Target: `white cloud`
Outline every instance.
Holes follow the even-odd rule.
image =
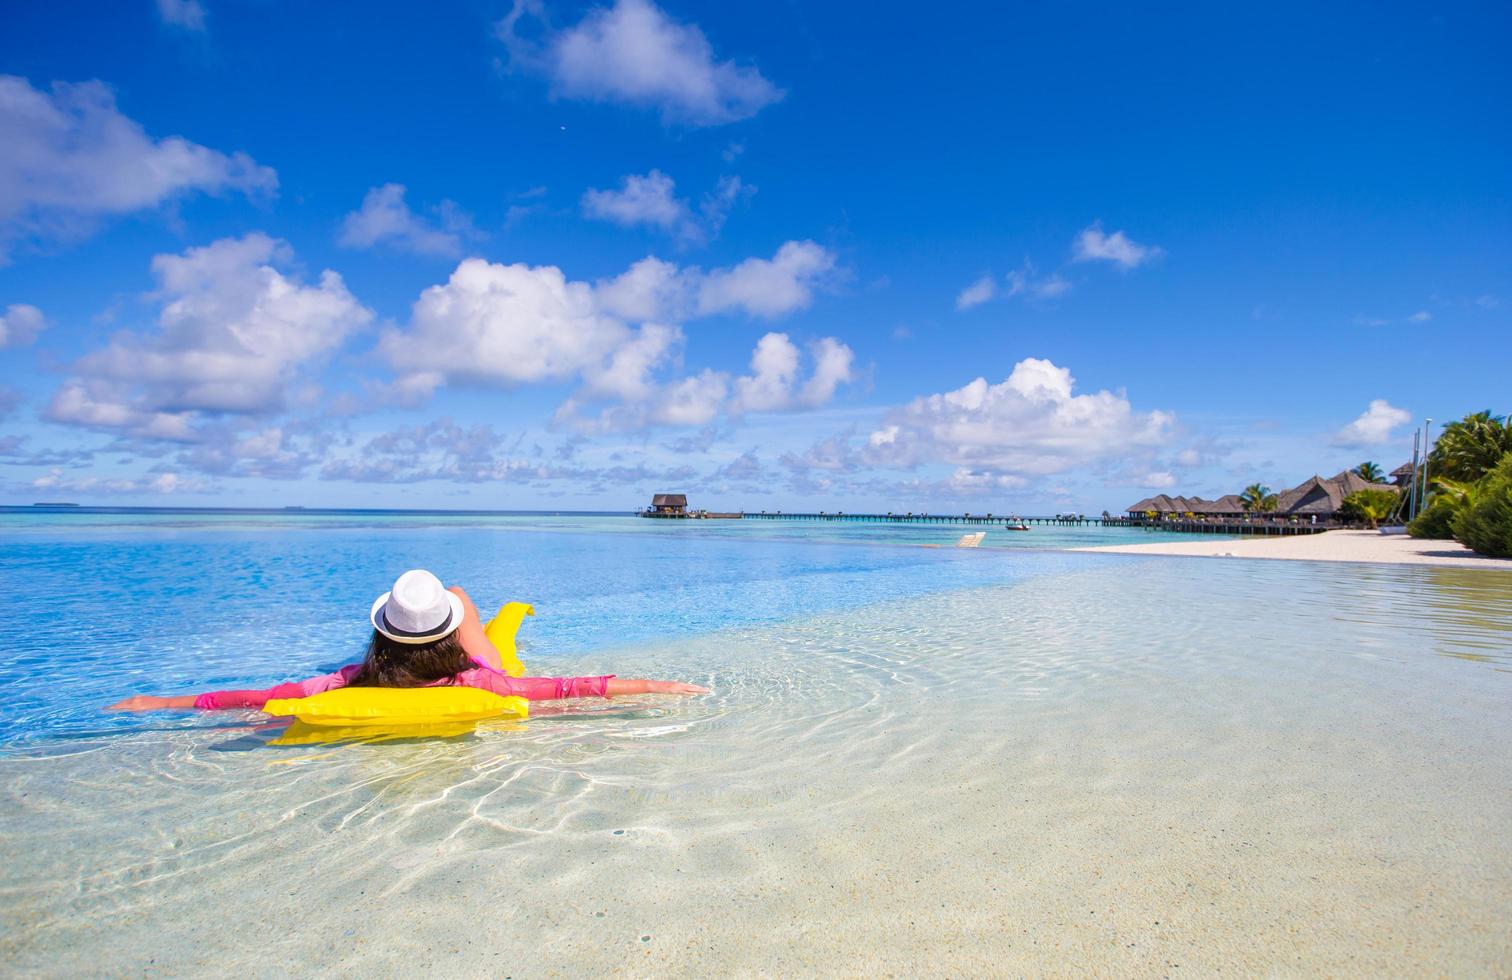
[[[822,406],[831,400],[839,386],[854,380],[853,366],[854,353],[848,346],[831,337],[826,337],[818,340],[810,347],[815,366],[810,377],[799,392],[796,400],[798,405],[808,407]]]
[[[593,8],[577,25],[561,30],[548,29],[539,41],[525,39],[516,30],[525,15],[545,23],[540,0],[517,0],[511,12],[496,27],[509,52],[511,65],[547,76],[555,94],[569,98],[627,104],[660,110],[663,120],[699,126],[718,125],[749,118],[784,95],[754,67],[727,60],[718,62],[708,39],[696,25],[678,23],[648,0],[618,0],[611,8]]]
[[[436,209],[437,219],[434,224],[414,213],[404,200],[406,189],[402,184],[390,183],[369,190],[365,196],[361,208],[344,216],[338,241],[341,245],[354,248],[369,248],[380,245],[420,254],[454,257],[461,253],[464,241],[479,236],[470,217],[453,202],[444,199]]]
[[[973,470],[965,467],[959,467],[954,471],[941,489],[951,495],[962,496],[988,493],[1022,488],[1028,481],[1018,476]]]
[[[1051,299],[1065,294],[1071,290],[1071,282],[1056,272],[1042,277],[1037,277],[1033,264],[1026,262],[1022,268],[1008,273],[1005,278],[1008,297],[1024,295],[1036,299]]]
[[[1393,429],[1410,421],[1412,417],[1410,412],[1393,406],[1383,399],[1375,399],[1370,402],[1365,412],[1334,435],[1332,445],[1344,447],[1361,447],[1380,445],[1390,440]]]
[[[921,397],[891,412],[883,425],[869,435],[865,451],[868,461],[882,466],[909,467],[924,463],[947,463],[999,474],[1030,476],[1059,473],[1098,459],[1120,457],[1167,441],[1174,417],[1162,411],[1136,412],[1124,394],[1107,391],[1075,395],[1071,373],[1047,360],[1031,358],[1020,361],[1006,380],[993,386],[982,377],[955,391]]]
[[[700,314],[713,314],[739,309],[753,316],[773,318],[807,307],[811,303],[813,287],[835,268],[835,255],[812,241],[790,241],[781,246],[772,259],[750,258],[729,269],[715,269],[705,276],[698,289],[697,308]]]
[[[751,374],[736,379],[732,410],[738,413],[791,411],[821,407],[832,399],[839,386],[852,380],[853,352],[849,347],[833,338],[823,338],[810,346],[814,367],[809,377],[801,382],[801,353],[785,333],[772,332],[765,335],[758,341],[750,362]]]
[[[328,460],[321,470],[321,479],[379,483],[412,483],[434,480],[467,483],[541,480],[557,475],[543,461],[509,450],[510,441],[486,424],[463,426],[446,417],[428,423],[403,427],[371,437],[351,456]]]
[[[771,259],[750,258],[734,266],[705,272],[696,266],[683,268],[652,256],[639,261],[618,277],[598,283],[594,290],[602,309],[633,320],[655,319],[676,321],[737,311],[756,317],[775,318],[808,307],[815,291],[832,273],[837,262],[833,253],[811,241],[790,241],[781,246]]]
[[[743,307],[758,315],[775,315],[808,300],[808,272],[833,265],[832,256],[810,243],[789,243],[771,260],[754,259],[732,268],[706,273],[648,257],[614,279],[594,284],[568,280],[559,268],[496,264],[473,258],[461,262],[446,283],[426,289],[415,304],[408,327],[387,332],[379,349],[398,374],[392,393],[411,403],[449,382],[517,385],[541,383],[578,384],[578,390],[557,410],[556,423],[584,431],[624,430],[652,425],[704,425],[723,412],[795,411],[825,405],[853,375],[853,351],[832,337],[811,344],[812,369],[803,377],[799,350],[785,334],[769,334],[758,343],[751,376],[733,380],[727,373],[707,369],[686,377],[665,377],[680,367],[684,337],[679,321]],[[779,295],[751,298],[745,276],[761,280]],[[710,298],[710,280],[718,284]]]
[[[200,0],[155,0],[160,19],[165,23],[202,33],[206,27],[205,12]]]
[[[828,472],[843,473],[856,472],[861,466],[861,459],[852,446],[851,441],[854,435],[854,429],[817,441],[801,455],[789,453],[782,455],[779,461],[789,470],[798,474],[806,474],[816,470]]]
[[[1141,487],[1149,489],[1167,489],[1175,486],[1177,482],[1176,477],[1168,471],[1151,471],[1143,474],[1138,481]]]
[[[602,310],[617,316],[640,321],[659,319],[684,320],[691,316],[701,273],[698,269],[682,270],[674,263],[650,256],[638,261],[614,279],[600,281],[592,290]]]
[[[691,426],[706,425],[714,419],[722,407],[729,389],[728,376],[720,372],[705,370],[697,374],[664,386],[656,395],[656,403],[651,411],[650,421],[674,426]]]
[[[643,350],[651,341],[599,307],[590,284],[567,280],[559,268],[496,264],[473,258],[460,263],[445,284],[426,288],[414,307],[408,331],[392,331],[383,338],[381,350],[402,374],[485,382],[528,383],[572,380],[588,372],[610,372],[611,361],[622,348],[640,343]],[[625,371],[617,371],[620,385],[625,383]]]
[[[702,237],[711,238],[718,235],[731,211],[738,202],[755,194],[758,188],[746,183],[737,175],[721,176],[714,189],[703,197],[700,207]]]
[[[293,258],[288,246],[258,232],[237,239],[228,238],[175,255],[158,255],[151,262],[162,306],[155,331],[120,333],[106,346],[79,359],[53,399],[46,415],[55,421],[152,438],[192,441],[199,437],[199,423],[213,416],[269,414],[280,410],[304,371],[372,321],[372,314],[352,297],[337,273],[324,271],[317,285],[306,285],[278,270]]]
[[[644,225],[654,227],[689,243],[703,243],[719,234],[730,211],[741,198],[755,193],[756,189],[743,183],[738,176],[722,177],[714,189],[704,196],[696,212],[687,200],[676,197],[674,179],[654,169],[644,175],[626,175],[617,190],[589,189],[582,197],[581,206],[585,216],[629,227]]]
[[[1429,322],[1432,318],[1432,314],[1427,311],[1417,311],[1406,318],[1407,322],[1416,324]]]
[[[1128,270],[1154,260],[1163,255],[1163,250],[1156,246],[1142,245],[1128,238],[1123,231],[1115,231],[1110,235],[1103,232],[1100,222],[1096,222],[1081,232],[1073,242],[1073,261],[1108,261]]]
[[[117,111],[112,91],[100,82],[54,83],[51,94],[34,88],[23,78],[0,75],[0,129],[6,149],[0,155],[0,264],[5,261],[9,246],[24,240],[47,241],[81,237],[103,218],[153,208],[184,194],[235,191],[251,195],[271,195],[277,188],[276,173],[242,153],[225,154],[174,136],[154,140],[138,123]]]
[[[6,310],[4,315],[0,317],[0,348],[24,346],[33,342],[46,325],[45,317],[37,307],[26,304],[12,304]]]
[[[961,311],[981,305],[999,297],[1024,297],[1032,300],[1056,298],[1070,291],[1072,283],[1058,273],[1039,276],[1033,263],[1026,260],[1021,268],[1010,271],[1004,276],[1002,288],[991,275],[984,275],[958,294],[956,301],[956,310]]]
[[[590,189],[582,197],[582,208],[585,216],[609,221],[625,226],[647,224],[669,230],[676,229],[690,219],[687,203],[676,197],[674,180],[656,169],[644,175],[629,175],[623,178],[619,191]]]
[[[164,495],[180,492],[198,492],[207,489],[204,481],[196,477],[186,477],[176,472],[169,471],[138,478],[68,477],[61,468],[54,468],[31,482],[31,489],[45,491],[60,491],[85,494],[136,495]]]
[[[997,294],[997,287],[996,280],[990,275],[984,275],[959,293],[955,302],[956,311],[963,311],[978,306],[991,300]]]

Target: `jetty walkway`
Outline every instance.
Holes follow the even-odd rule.
[[[1152,520],[1141,517],[1092,517],[1083,515],[1029,516],[989,514],[888,513],[884,514],[858,514],[842,512],[791,513],[760,511],[735,514],[707,515],[735,519],[873,523],[958,524],[992,526],[1090,526],[1136,528],[1145,530],[1195,534],[1288,536],[1318,533],[1343,525],[1331,521],[1314,523],[1268,518],[1249,520]]]
[[[989,525],[1004,526],[1020,524],[1029,525],[1091,526],[1101,524],[1101,519],[1077,515],[1063,515],[1052,517],[1022,517],[1014,515],[980,514],[893,513],[881,514],[860,514],[839,512],[793,513],[760,511],[740,513],[739,518],[755,520],[834,521],[864,523],[904,523]]]
[[[938,524],[992,526],[1021,529],[1036,526],[1137,528],[1149,531],[1195,534],[1287,536],[1313,534],[1350,525],[1334,521],[1303,521],[1275,516],[1262,516],[1247,520],[1236,519],[1185,520],[1122,516],[1091,517],[1077,514],[1030,516],[987,514],[896,513],[800,512],[767,511],[726,513],[703,511],[656,512],[648,510],[637,513],[641,517],[680,520],[687,519],[750,520],[900,524]]]

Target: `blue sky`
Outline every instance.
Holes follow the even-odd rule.
[[[669,489],[708,507],[1054,512],[1116,510],[1157,490],[1217,496],[1258,480],[1280,488],[1372,458],[1391,469],[1410,453],[1413,422],[1512,409],[1512,140],[1507,123],[1512,16],[1504,5],[1285,5],[1267,8],[981,5],[921,12],[916,5],[615,3],[295,4],[264,0],[144,0],[105,5],[7,4],[0,52],[0,502],[630,509]]]

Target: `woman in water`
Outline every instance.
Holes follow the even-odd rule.
[[[569,678],[513,678],[501,670],[500,656],[486,635],[476,607],[460,585],[445,589],[433,573],[415,569],[400,576],[391,591],[377,598],[370,611],[373,633],[363,663],[347,665],[334,673],[261,690],[214,691],[196,695],[131,697],[108,707],[113,710],[141,711],[174,708],[206,709],[261,708],[272,698],[301,698],[342,687],[412,687],[459,685],[535,700],[581,697],[607,697],[653,693],[687,695],[707,693],[707,688],[681,682],[618,678],[613,675]]]

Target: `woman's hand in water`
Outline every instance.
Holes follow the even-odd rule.
[[[163,697],[143,695],[128,698],[108,706],[104,710],[119,711],[145,711],[193,707],[197,696],[191,695]]]
[[[610,697],[627,695],[652,694],[695,695],[709,693],[709,689],[698,685],[683,682],[642,679],[626,679],[614,678],[607,681],[605,694]]]

